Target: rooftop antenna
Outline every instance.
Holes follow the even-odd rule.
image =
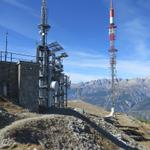
[[[46,46],[47,44],[47,35],[50,28],[50,25],[48,23],[47,8],[46,4],[46,0],[42,0],[41,16],[41,24],[39,26],[41,38],[41,42],[42,46]]]
[[[5,63],[7,61],[7,57],[8,49],[8,32],[6,32],[6,36],[5,45]]]
[[[113,9],[113,0],[110,0],[110,9]]]
[[[110,60],[111,76],[111,98],[112,104],[111,111],[109,115],[106,117],[113,117],[115,112],[115,108],[116,92],[116,87],[115,83],[116,77],[116,57],[117,49],[115,47],[115,30],[117,27],[115,26],[114,17],[115,17],[113,5],[113,0],[110,0],[110,20],[109,31],[110,47],[109,51],[110,55]]]

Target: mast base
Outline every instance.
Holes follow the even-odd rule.
[[[110,114],[104,117],[106,118],[110,118],[115,116],[115,108],[113,107],[112,106]]]

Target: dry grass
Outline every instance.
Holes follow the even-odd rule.
[[[144,141],[140,142],[139,143],[143,145],[147,148],[150,149],[150,124],[147,124],[138,120],[131,116],[129,116],[125,114],[117,113],[116,116],[117,120],[120,125],[121,126],[137,128],[139,133],[142,133],[143,137],[146,137],[144,138],[149,139],[148,141]],[[69,101],[69,106],[75,108],[80,108],[85,110],[85,112],[87,112],[91,114],[93,114],[104,117],[104,115],[105,117],[107,113],[108,115],[108,112],[104,110],[104,109],[87,103],[82,101]]]
[[[1,100],[0,98],[0,108],[4,109],[7,113],[14,116],[14,120],[15,122],[13,124],[9,125],[11,122],[6,127],[1,130],[0,131],[0,137],[2,140],[2,137],[7,139],[9,136],[13,143],[19,139],[19,140],[24,141],[26,139],[30,139],[32,142],[27,143],[29,142],[24,143],[19,141],[21,143],[15,147],[13,147],[13,150],[25,150],[30,149],[37,148],[37,150],[42,150],[41,146],[31,138],[32,136],[36,139],[38,135],[37,134],[46,136],[45,135],[51,139],[55,136],[55,141],[61,141],[65,136],[65,139],[70,139],[74,133],[69,131],[67,127],[68,123],[71,119],[71,118],[68,119],[64,116],[42,115],[31,113],[24,109],[18,106],[17,106],[6,100]],[[121,126],[125,126],[134,127],[138,128],[140,132],[144,135],[145,138],[150,139],[150,125],[141,122],[132,117],[122,114],[117,114],[116,116],[118,121]],[[84,109],[84,111],[90,114],[103,117],[107,115],[109,113],[102,108],[86,103],[82,101],[69,101],[68,105],[73,108],[77,108]],[[104,150],[118,149],[113,145],[113,144],[106,139],[101,136],[94,131],[92,131],[91,138],[93,138],[94,137],[98,144],[102,146]],[[148,141],[142,141],[144,142],[139,142],[148,148],[150,147],[150,142]],[[59,131],[54,134],[50,134],[48,133],[52,133],[54,125],[58,127]],[[73,138],[71,143],[78,144],[77,139],[73,140],[75,138]],[[10,119],[6,117],[0,120],[2,124],[2,120],[8,119]],[[54,147],[58,144],[59,146],[59,143],[55,144],[52,146]],[[58,140],[57,137],[62,137]],[[50,140],[48,140],[53,143],[55,142]],[[24,138],[24,134],[21,133],[25,133],[25,137],[25,139]],[[26,135],[30,133],[32,134],[30,135]],[[65,126],[65,130],[63,130],[64,128]],[[9,147],[7,150],[10,149]],[[18,120],[20,121],[15,121]],[[56,121],[51,121],[54,120]],[[17,134],[20,133],[19,135]]]
[[[68,106],[74,108],[79,108],[84,109],[84,111],[90,114],[96,115],[104,117],[104,116],[108,115],[109,112],[105,111],[103,108],[90,104],[83,101],[77,100],[73,100],[75,101],[70,101],[68,102]]]
[[[57,115],[43,115],[43,116],[32,118],[25,119],[18,121],[15,122],[11,125],[6,127],[0,131],[0,146],[4,139],[10,139],[6,142],[8,142],[11,148],[14,142],[20,143],[15,148],[15,150],[17,150],[19,146],[19,148],[28,147],[28,145],[33,146],[39,147],[40,148],[39,142],[37,141],[41,141],[47,145],[49,145],[47,149],[72,149],[76,148],[85,150],[89,148],[85,147],[90,147],[96,150],[100,149],[105,150],[119,149],[115,146],[115,145],[106,139],[99,135],[95,130],[91,128],[84,122],[79,119],[75,118],[76,117]]]
[[[23,112],[28,111],[24,109],[23,108],[16,105],[6,99],[2,98],[0,98],[0,107],[3,108],[8,112],[12,114],[20,113]]]

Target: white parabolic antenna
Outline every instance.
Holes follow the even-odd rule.
[[[57,81],[52,81],[50,87],[50,88],[56,92],[58,91],[59,85]]]

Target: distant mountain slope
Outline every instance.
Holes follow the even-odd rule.
[[[146,99],[145,99],[143,104],[143,101],[139,103],[132,108],[133,112],[135,110],[142,110],[140,111],[150,110],[150,98]]]
[[[90,114],[101,116],[103,117],[109,114],[109,112],[105,111],[103,108],[95,106],[89,103],[83,102],[85,101],[77,100],[72,100],[74,101],[69,101],[68,104],[69,107],[74,108],[78,108],[82,109],[86,112]]]
[[[141,79],[137,78],[138,79],[128,79],[124,80],[120,79],[118,81],[118,89],[116,94],[117,96],[116,107],[116,111],[123,112],[132,114],[132,111],[135,117],[136,111],[138,111],[138,114],[142,116],[139,116],[150,120],[150,112],[149,114],[150,106],[150,78]],[[111,105],[110,96],[110,88],[111,84],[110,80],[106,79],[101,79],[103,80],[98,80],[82,83],[77,84],[73,84],[70,91],[69,96],[70,99],[75,99],[80,98],[85,101],[90,103],[93,104],[104,107],[108,109],[109,109]]]

